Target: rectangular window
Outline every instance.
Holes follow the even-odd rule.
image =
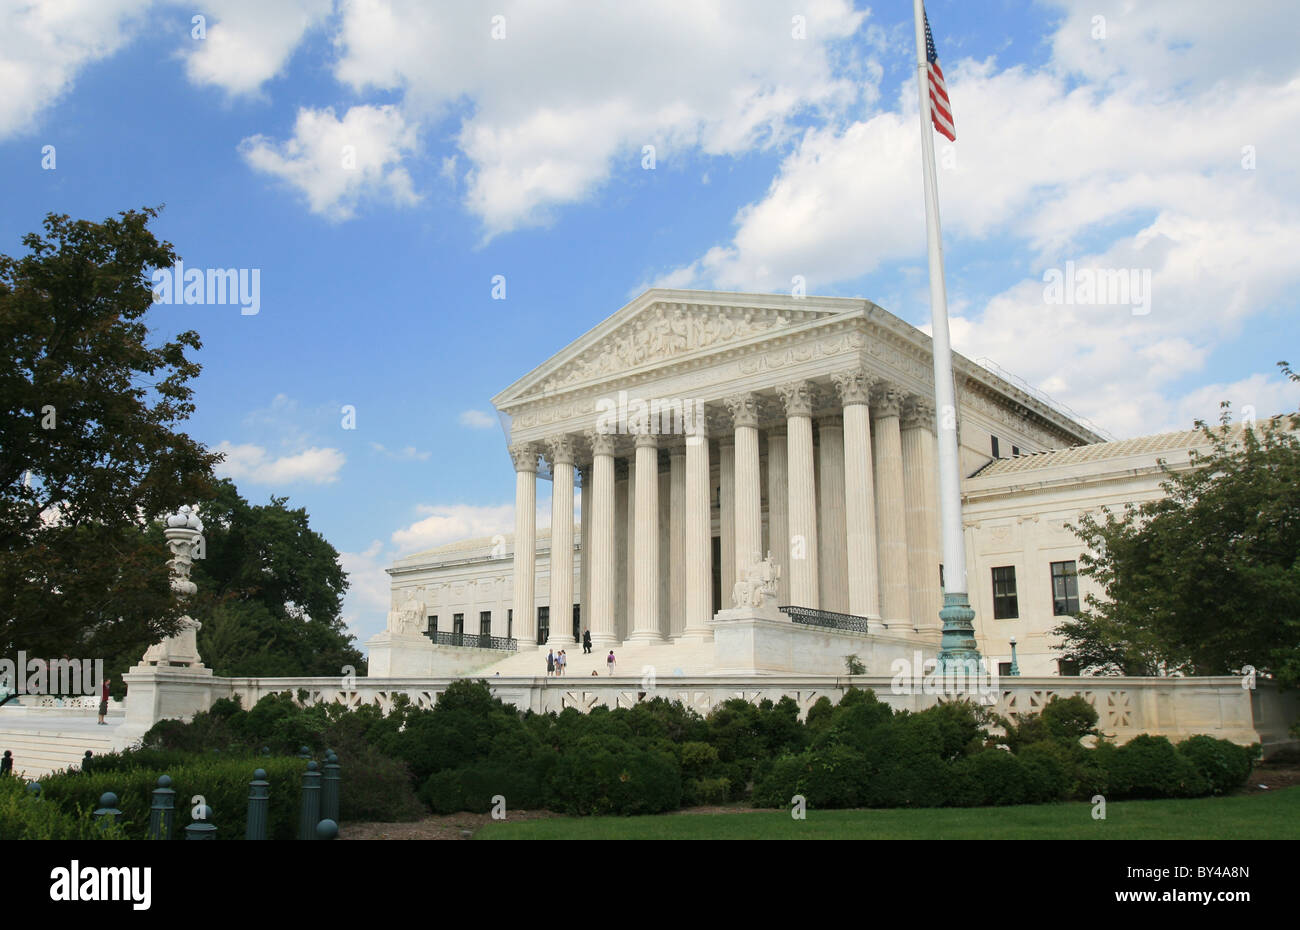
[[[1058,668],[1058,674],[1062,676],[1072,677],[1078,675],[1078,665],[1077,661],[1062,659],[1057,660]]]
[[[1009,677],[1011,674],[1011,662],[998,662],[998,673],[1000,677]]]
[[[453,613],[453,627],[452,631],[453,637],[453,644],[458,646],[463,644],[464,625],[464,613]]]
[[[991,436],[991,444],[992,456],[995,460],[1000,457],[998,436]]]
[[[491,637],[491,620],[492,616],[491,611],[480,611],[480,636],[487,637]]]
[[[513,608],[508,609],[507,624],[507,638],[513,638]]]
[[[438,619],[437,615],[429,615],[427,629],[430,632],[437,632],[438,628]]]
[[[1059,616],[1072,615],[1078,612],[1079,604],[1076,561],[1071,560],[1051,563],[1051,575],[1054,615]]]
[[[581,609],[579,604],[573,605],[572,628],[573,642],[577,643],[581,641]]]
[[[994,619],[1018,619],[1018,601],[1016,587],[1015,566],[992,567]]]
[[[543,606],[537,608],[538,621],[537,626],[537,645],[545,644],[548,640],[549,634],[549,606]]]
[[[1012,447],[1012,457],[1016,457],[1020,455],[1020,450],[1018,446],[1014,445]]]

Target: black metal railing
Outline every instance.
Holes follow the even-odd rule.
[[[790,617],[792,622],[864,634],[869,632],[868,619],[864,617],[795,606],[785,606],[778,608]]]
[[[434,644],[471,648],[494,649],[508,651],[518,651],[517,639],[511,638],[464,633],[437,631],[425,631],[424,635],[430,638]]]

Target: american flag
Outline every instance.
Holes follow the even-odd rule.
[[[933,125],[937,132],[955,143],[955,127],[945,81],[941,67],[938,61],[937,53],[927,15],[923,11],[929,82],[929,92]]]

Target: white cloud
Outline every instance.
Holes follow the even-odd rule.
[[[363,552],[340,552],[340,561],[344,570],[348,573],[349,587],[344,597],[342,614],[350,632],[357,636],[359,645],[363,645],[366,639],[384,629],[391,598],[390,578],[384,570],[392,564],[392,554],[386,551],[379,540],[374,540]]]
[[[735,155],[786,136],[792,116],[807,108],[836,109],[872,90],[880,68],[854,49],[851,72],[834,73],[827,45],[854,34],[866,17],[847,0],[807,0],[795,9],[785,0],[721,0],[706,7],[695,0],[661,0],[655,3],[595,4],[582,0],[553,0],[543,7],[521,0],[503,0],[489,12],[504,16],[505,38],[492,39],[492,16],[473,4],[434,6],[418,0],[343,0],[337,78],[357,91],[401,91],[404,111],[413,119],[436,122],[462,101],[470,104],[457,138],[467,162],[465,205],[482,219],[489,235],[546,222],[556,206],[582,200],[607,181],[616,164],[639,165],[643,145],[654,145],[660,169],[671,168],[675,156],[692,149],[711,155]],[[807,39],[792,39],[792,13],[806,17]]]
[[[1037,71],[972,61],[948,62],[959,140],[938,175],[945,239],[999,247],[1005,256],[969,271],[995,291],[991,298],[963,293],[963,270],[948,266],[954,347],[970,357],[987,356],[1121,436],[1189,425],[1176,386],[1204,370],[1218,348],[1241,336],[1253,319],[1282,307],[1300,281],[1300,167],[1288,153],[1300,150],[1300,66],[1271,39],[1257,67],[1236,55],[1233,37],[1271,31],[1278,18],[1266,4],[1235,10],[1229,34],[1220,35],[1221,7],[1191,2],[1193,16],[1170,15],[1169,5],[1125,19],[1133,4],[1108,4],[1111,41],[1101,50],[1081,47],[1095,4],[1055,2],[1070,9],[1053,44],[1063,56]],[[655,283],[746,290],[786,290],[794,275],[805,275],[811,290],[906,261],[924,261],[925,247],[915,86],[903,88],[895,108],[843,128],[831,126],[807,130],[762,198],[737,212],[735,235]],[[1135,317],[1128,307],[1053,306],[1044,302],[1042,272],[1069,261],[1081,267],[1150,269],[1152,280],[1152,313]],[[897,304],[886,308],[918,319],[929,297],[920,278]],[[1149,62],[1168,60],[1185,79],[1176,81]],[[1243,147],[1254,146],[1258,168],[1243,169]],[[1276,383],[1261,393],[1271,403]]]
[[[363,200],[372,199],[407,206],[418,202],[408,170],[401,164],[403,158],[415,152],[418,146],[417,133],[395,107],[362,105],[350,108],[340,120],[331,109],[299,108],[292,139],[280,145],[260,134],[244,139],[239,149],[253,169],[279,178],[304,195],[311,211],[336,221],[350,218]]]
[[[255,484],[274,485],[301,483],[325,484],[337,481],[339,472],[346,460],[344,454],[337,449],[312,447],[295,454],[273,456],[265,447],[253,444],[234,444],[223,440],[214,450],[225,454],[225,461],[217,467],[217,474],[238,481],[245,480]]]
[[[453,505],[421,505],[416,511],[425,516],[392,534],[392,542],[400,551],[416,551],[439,546],[464,539],[514,533],[514,504],[481,506],[477,505],[457,504]]]
[[[420,451],[411,445],[398,450],[391,450],[379,443],[370,442],[372,449],[388,458],[405,461],[428,461],[431,457],[431,451]]]
[[[40,113],[55,102],[72,87],[79,72],[88,65],[112,55],[138,34],[152,0],[64,0],[60,2],[10,2],[0,4],[0,84],[5,90],[0,96],[0,139],[33,128]]]
[[[462,412],[459,416],[460,425],[473,429],[489,429],[497,425],[497,421],[492,415],[476,409],[470,409]]]
[[[199,12],[206,17],[205,39],[188,38],[187,47],[183,52],[187,75],[194,84],[218,86],[234,96],[257,93],[264,83],[280,73],[307,32],[324,21],[332,9],[332,0],[279,0],[269,3],[264,0],[206,0]]]

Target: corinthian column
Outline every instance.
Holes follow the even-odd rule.
[[[657,435],[647,432],[636,435],[635,542],[635,583],[634,628],[628,639],[633,642],[661,642],[663,638],[659,625],[659,488]]]
[[[837,374],[834,381],[843,405],[845,476],[845,504],[849,613],[879,622],[880,614],[875,495],[869,416],[871,380],[861,369]]]
[[[909,594],[913,625],[916,630],[942,630],[939,614],[943,607],[938,568],[940,558],[937,457],[934,410],[932,405],[923,399],[912,397],[904,404],[901,420],[901,441],[906,509],[906,528],[909,552]]]
[[[616,566],[615,514],[614,436],[598,431],[590,431],[587,436],[593,450],[592,479],[590,489],[584,487],[583,522],[583,557],[589,580],[589,602],[582,605],[586,628],[590,630],[593,647],[604,647],[617,643],[615,612],[615,580]]]
[[[734,422],[734,448],[735,570],[737,577],[743,577],[752,564],[763,557],[762,546],[761,490],[758,438],[758,399],[753,393],[746,393],[725,400]]]
[[[676,638],[682,634],[685,624],[685,574],[687,569],[685,555],[685,526],[687,515],[685,498],[686,490],[685,457],[685,447],[674,447],[670,452],[668,525],[669,529],[669,637]]]
[[[512,595],[515,639],[522,646],[534,645],[537,638],[535,600],[536,548],[536,499],[537,451],[531,444],[521,443],[508,447],[516,469],[515,522]]]
[[[811,410],[814,391],[810,382],[803,381],[784,385],[778,389],[787,413],[787,440],[789,477],[790,597],[792,605],[815,609],[819,607],[818,587],[819,583],[817,526]]]
[[[788,460],[787,438],[785,428],[770,429],[767,434],[768,454],[768,511],[770,550],[780,570],[778,586],[778,599],[780,607],[790,605],[790,564]]]
[[[574,442],[568,435],[551,438],[549,445],[553,476],[550,578],[550,620],[548,645],[566,647],[572,643],[574,565]]]
[[[875,439],[876,499],[878,520],[882,607],[883,620],[888,623],[911,625],[904,483],[899,419],[901,395],[889,385],[878,385],[873,397],[872,411],[875,418]]]
[[[736,564],[735,529],[735,448],[733,436],[726,436],[718,439],[720,491],[719,495],[720,565],[721,586],[724,607],[729,605],[738,568]]]
[[[820,599],[822,609],[842,613],[848,613],[849,602],[847,586],[847,544],[846,539],[844,425],[841,416],[829,416],[818,419],[819,445],[819,532]]]
[[[682,634],[684,639],[711,639],[713,634],[709,625],[712,614],[711,511],[709,440],[707,425],[702,417],[697,420],[694,430],[686,436],[685,457],[685,602],[685,627]]]

